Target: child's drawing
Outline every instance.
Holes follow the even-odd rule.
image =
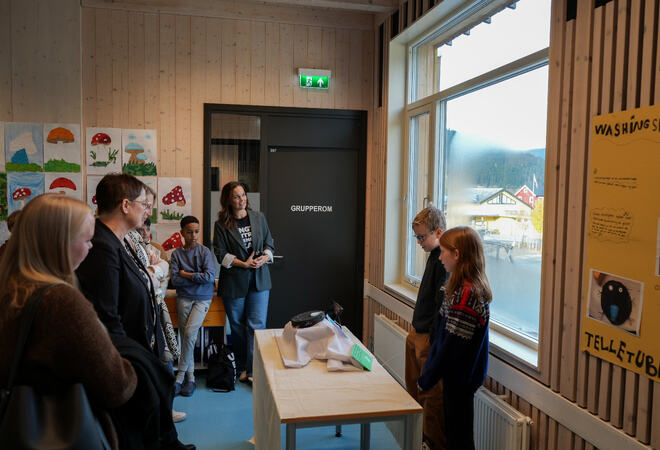
[[[29,123],[5,123],[5,164],[7,172],[43,172],[43,127],[41,124]]]
[[[83,201],[84,199],[82,181],[82,174],[78,173],[61,173],[45,172],[45,192],[60,193],[77,199]]]
[[[8,211],[10,214],[15,211],[21,209],[33,198],[44,193],[44,174],[37,172],[11,172],[7,174],[7,189]]]
[[[168,224],[160,223],[151,227],[152,241],[161,244],[168,259],[170,258],[174,249],[183,246],[183,239],[180,233],[180,226],[177,224]]]
[[[114,172],[121,172],[121,129],[115,128],[86,128],[86,156],[87,174],[94,175],[102,175]]]
[[[92,209],[96,216],[97,205],[96,198],[96,188],[98,184],[103,177],[104,176],[92,175],[87,175],[86,192],[86,197],[87,201],[86,202]]]
[[[44,159],[45,163],[44,167],[46,172],[81,172],[81,155],[80,126],[77,124],[44,124],[43,130],[44,142]]]
[[[191,197],[191,178],[179,178],[159,177],[158,182],[159,203],[158,207],[159,217],[159,221],[167,223],[178,223],[185,215],[190,215],[192,210],[190,201]]]
[[[124,129],[122,133],[123,163],[123,173],[130,174],[137,176],[157,176],[157,171],[156,165],[157,159],[157,139],[156,130],[136,130]]]
[[[7,189],[7,174],[0,172],[0,221],[6,221],[8,214]]]

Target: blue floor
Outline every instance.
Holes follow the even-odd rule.
[[[251,388],[243,383],[236,383],[236,390],[228,393],[216,393],[205,388],[205,371],[196,371],[197,390],[192,397],[176,397],[174,401],[174,410],[187,412],[187,419],[176,425],[180,440],[184,443],[196,444],[198,450],[224,449],[239,450],[253,450],[254,446],[247,441],[253,437],[252,400]],[[335,427],[302,429],[297,432],[297,448],[301,450],[346,450],[359,449],[359,425],[350,425],[342,427],[343,435],[337,439],[334,435]],[[398,449],[399,447],[384,423],[371,424],[371,449],[383,450]],[[284,448],[285,430],[282,426],[282,448]]]

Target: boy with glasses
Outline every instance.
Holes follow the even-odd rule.
[[[417,379],[421,376],[432,342],[437,314],[442,303],[444,294],[444,285],[448,275],[439,259],[440,253],[439,239],[446,226],[445,217],[439,209],[433,206],[429,206],[417,214],[412,223],[413,234],[424,251],[429,253],[428,259],[419,289],[412,320],[412,328],[406,340],[405,380],[407,389],[411,396],[423,406],[423,432],[425,445],[434,450],[446,448],[446,443],[442,399],[442,382],[438,383],[433,389],[421,393],[417,386]]]

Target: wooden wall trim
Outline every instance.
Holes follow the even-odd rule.
[[[384,306],[396,314],[401,318],[408,322],[412,322],[413,311],[412,307],[403,303],[402,301],[398,300],[391,295],[381,290],[369,283],[365,279],[364,288],[364,296],[370,298]]]
[[[83,7],[154,13],[227,19],[256,21],[296,25],[304,25],[344,29],[367,30],[373,30],[374,26],[373,14],[353,11],[346,11],[307,7],[296,7],[285,5],[261,4],[257,2],[247,2],[228,0],[189,0],[185,2],[178,0],[121,0],[109,2],[105,0],[80,0]]]
[[[608,424],[592,414],[538,382],[532,379],[498,358],[491,356],[489,360],[488,375],[500,384],[510,389],[563,426],[598,448],[605,449],[651,449],[634,438]],[[559,446],[558,448],[567,448]]]

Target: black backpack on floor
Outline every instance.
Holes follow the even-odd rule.
[[[236,372],[236,367],[234,354],[227,346],[222,344],[218,347],[214,342],[206,347],[208,362],[208,371],[206,384],[208,388],[218,392],[228,392],[235,390]]]

